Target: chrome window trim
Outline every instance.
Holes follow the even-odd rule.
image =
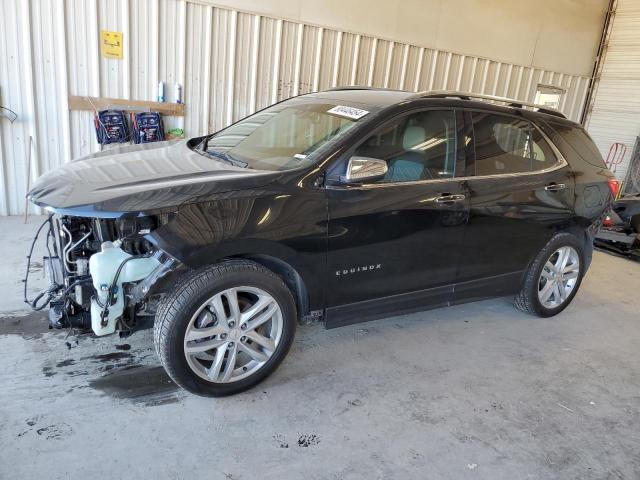
[[[414,181],[382,183],[378,184],[332,185],[325,186],[326,189],[336,190],[343,189],[347,190],[362,189],[368,189],[399,186],[402,185],[414,185],[438,183],[456,181],[460,182],[465,181],[478,180],[523,177],[547,173],[563,168],[569,165],[569,164],[559,150],[546,134],[534,122],[524,119],[529,123],[541,134],[543,139],[548,143],[556,156],[557,160],[556,165],[544,169],[527,172],[508,173],[477,176],[471,176],[453,177],[438,179],[430,179]]]

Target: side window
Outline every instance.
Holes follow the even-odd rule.
[[[557,157],[547,141],[543,137],[541,132],[531,125],[532,170],[535,171],[553,167],[558,161]]]
[[[454,111],[438,111],[434,110],[415,113],[401,117],[391,122],[365,140],[355,151],[353,155],[369,157],[385,160],[388,166],[388,174],[379,182],[405,182],[454,177],[455,172],[456,156],[456,126]]]
[[[541,133],[527,121],[513,117],[480,112],[473,112],[472,116],[475,144],[475,175],[489,175],[513,173],[522,173],[545,169],[556,164],[557,159],[552,149],[544,139]]]

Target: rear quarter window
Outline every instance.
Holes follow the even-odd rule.
[[[585,130],[580,127],[552,123],[551,126],[555,133],[574,150],[581,159],[594,166],[601,168],[607,168],[600,152],[594,142]]]

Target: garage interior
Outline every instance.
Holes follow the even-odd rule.
[[[348,84],[414,91],[451,90],[504,97],[550,106],[585,126],[627,196],[640,193],[640,3],[635,0],[548,0],[524,2],[466,0],[380,1],[126,0],[4,0],[0,20],[0,238],[6,260],[0,266],[0,399],[0,478],[223,478],[403,478],[569,479],[638,478],[640,441],[639,306],[638,262],[599,250],[575,300],[561,315],[546,319],[530,317],[512,308],[510,297],[383,319],[326,331],[321,324],[300,326],[290,354],[275,374],[247,393],[213,400],[190,395],[173,384],[156,359],[151,329],[126,338],[81,336],[47,329],[47,312],[32,312],[23,301],[25,254],[45,212],[24,200],[37,177],[73,159],[102,150],[95,133],[94,112],[107,107],[160,111],[167,139],[190,138],[219,130],[262,108],[289,97]],[[41,244],[34,253],[28,295],[33,296],[46,287],[40,261],[45,249]]]

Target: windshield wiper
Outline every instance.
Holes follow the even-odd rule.
[[[210,150],[204,151],[203,149],[203,153],[207,154],[207,155],[223,161],[232,165],[243,168],[247,168],[249,164],[240,160],[238,160],[223,152],[218,151],[214,150]]]

